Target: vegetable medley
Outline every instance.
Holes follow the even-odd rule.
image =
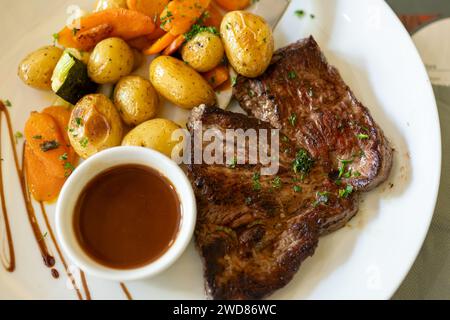
[[[274,43],[271,29],[262,18],[242,10],[251,4],[252,0],[97,0],[93,12],[86,14],[53,35],[54,46],[46,46],[28,55],[19,65],[18,74],[25,84],[36,89],[53,91],[58,98],[56,105],[31,114],[25,126],[25,159],[28,185],[34,197],[41,201],[50,201],[56,198],[65,181],[75,168],[80,157],[85,159],[102,150],[121,145],[133,145],[151,148],[170,156],[177,141],[171,141],[172,132],[180,127],[170,119],[154,118],[161,112],[163,98],[177,106],[188,110],[202,104],[217,105],[217,92],[230,89],[235,81],[234,72],[247,77],[257,77],[267,69],[273,54]],[[143,64],[147,56],[152,60],[147,78],[132,74]],[[114,89],[109,96],[101,93],[113,85]]]

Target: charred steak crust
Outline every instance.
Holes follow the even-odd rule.
[[[241,164],[231,167],[227,164],[219,165],[195,164],[185,167],[193,185],[197,200],[198,218],[195,235],[197,247],[203,259],[207,291],[213,299],[259,299],[286,285],[296,273],[303,261],[314,253],[320,235],[339,227],[350,219],[357,211],[357,193],[342,197],[338,196],[340,187],[328,178],[328,174],[320,164],[315,165],[308,174],[300,182],[292,167],[296,152],[296,147],[291,141],[282,141],[280,147],[285,151],[280,153],[280,169],[277,175],[278,183],[274,186],[274,176],[258,176],[258,190],[255,190],[255,173],[259,173],[260,165]],[[223,132],[228,129],[269,129],[270,125],[259,120],[240,114],[228,112],[217,108],[200,107],[193,110],[188,125],[191,132],[201,126],[202,130],[214,128]],[[326,201],[318,201],[318,194],[326,195]]]
[[[349,87],[345,84],[337,70],[328,64],[316,41],[310,37],[278,50],[274,55],[271,65],[263,75],[255,79],[238,77],[234,92],[241,107],[251,115],[278,128],[300,147],[306,148],[324,166],[331,176],[337,177],[342,166],[342,161],[352,160],[347,165],[352,174],[347,177],[339,177],[342,182],[351,184],[356,190],[369,191],[387,179],[392,165],[393,151],[382,131],[374,121],[367,108],[358,101]]]

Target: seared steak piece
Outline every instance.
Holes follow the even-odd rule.
[[[300,173],[294,169],[308,154],[287,139],[280,141],[280,167],[277,176],[259,176],[261,165],[250,165],[247,156],[245,163],[204,164],[192,164],[185,167],[195,190],[198,208],[198,219],[195,233],[197,246],[203,259],[207,291],[213,299],[259,299],[286,285],[292,278],[304,260],[313,254],[320,235],[340,227],[357,212],[357,193],[345,192],[345,185],[337,186],[319,162],[313,164],[310,170]],[[228,129],[272,129],[269,124],[241,114],[233,113],[216,108],[198,107],[192,111],[188,126],[192,134],[197,130],[205,130],[213,128],[223,133]]]
[[[356,190],[369,191],[387,179],[392,165],[392,150],[382,131],[374,121],[369,112],[355,97],[352,91],[344,82],[336,69],[328,64],[316,41],[311,37],[279,50],[275,53],[271,65],[263,75],[255,79],[238,77],[235,89],[235,95],[242,108],[251,115],[279,129],[300,147],[306,148],[312,156],[320,162],[331,177],[345,184],[351,184]]]
[[[188,126],[192,134],[196,130],[204,131],[213,128],[223,133],[222,140],[226,144],[226,129],[280,129],[283,135],[280,142],[279,171],[276,176],[259,176],[261,165],[252,165],[246,153],[244,163],[202,164],[187,165],[186,170],[195,190],[198,207],[198,219],[196,229],[196,243],[204,262],[207,291],[214,299],[259,299],[286,285],[290,281],[305,259],[313,254],[320,236],[340,228],[357,213],[359,191],[367,191],[375,187],[386,179],[392,166],[392,149],[367,109],[356,99],[335,68],[329,65],[312,37],[279,50],[275,54],[271,65],[265,74],[256,79],[238,78],[234,92],[241,106],[251,117],[214,108],[199,107],[193,110]],[[196,146],[192,143],[192,155]]]

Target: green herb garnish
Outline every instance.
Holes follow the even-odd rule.
[[[68,159],[68,155],[69,154],[65,153],[59,157],[60,160],[65,161]]]
[[[365,134],[359,134],[358,133],[357,138],[361,140],[369,139],[369,135]]]
[[[81,147],[86,148],[88,144],[89,141],[87,137],[83,137],[85,138],[82,138],[79,142],[81,146]]]
[[[293,188],[294,192],[298,193],[302,191],[302,188],[299,186],[294,186]]]
[[[295,71],[290,71],[288,74],[288,78],[292,80],[293,79],[297,78],[297,75]]]
[[[303,10],[297,10],[294,12],[297,17],[303,17],[305,15],[305,11]]]
[[[19,139],[23,138],[23,134],[21,132],[17,131],[14,135],[16,144],[17,144]]]
[[[171,12],[167,10],[167,11],[166,15],[160,18],[161,22],[160,26],[162,27],[166,24],[171,22],[173,19],[173,14]]]
[[[327,204],[329,200],[329,192],[325,191],[323,192],[317,192],[316,195],[316,201],[314,202],[314,206],[318,206],[320,204]]]
[[[345,189],[340,189],[339,192],[339,197],[342,198],[348,198],[351,194],[353,191],[353,186],[349,185],[347,185]]]
[[[231,77],[231,84],[233,88],[237,83],[237,78],[238,77],[235,76]]]
[[[4,105],[7,107],[12,107],[12,102],[11,104],[10,99],[9,101],[8,99],[4,101]]]
[[[237,164],[237,159],[235,156],[231,161],[229,165],[229,168],[235,169]]]
[[[76,117],[75,119],[77,126],[81,126],[82,124],[82,118]]]
[[[348,179],[349,178],[352,176],[352,171],[351,167],[348,171],[343,174],[343,177]]]
[[[69,162],[66,162],[64,165],[64,169],[71,170],[75,169],[73,165]]]
[[[59,34],[57,33],[55,33],[52,35],[53,39],[53,45],[55,46],[57,42],[59,39]]]
[[[40,237],[42,238],[38,240],[41,241],[45,240],[46,236],[47,238],[48,232],[46,232]]]
[[[276,176],[272,182],[273,189],[274,188],[278,189],[281,188],[282,184],[282,182],[280,178],[280,177],[277,176],[277,178]]]
[[[206,19],[210,18],[211,15],[209,11],[204,11],[204,12],[197,21],[197,24],[203,25]]]
[[[339,169],[339,173],[338,178],[339,178],[343,177],[347,165],[352,163],[353,161],[353,159],[348,159],[350,160],[340,160],[341,164],[340,168]]]
[[[66,170],[65,173],[65,177],[71,176],[69,175],[72,173],[75,168],[70,162],[66,162],[65,164],[64,162],[64,169]]]
[[[42,135],[36,135],[31,138],[38,140],[42,139]]]
[[[303,175],[305,175],[309,173],[314,163],[314,161],[310,156],[308,152],[304,149],[300,149],[297,153],[294,161],[292,167],[293,165],[293,170],[296,174],[300,173]]]
[[[44,142],[40,144],[40,147],[43,152],[47,152],[51,150],[57,149],[60,145],[57,141],[53,140],[49,141],[44,141]]]
[[[253,185],[253,190],[257,191],[261,190],[260,175],[259,173],[254,173],[252,177]]]
[[[214,27],[208,27],[202,26],[198,24],[194,24],[189,32],[185,33],[184,36],[186,40],[186,41],[190,41],[193,38],[199,33],[203,32],[207,32],[211,33],[215,35],[219,35],[219,34],[218,30]]]
[[[292,113],[288,118],[289,123],[293,126],[295,126],[297,121],[297,115],[294,113]]]

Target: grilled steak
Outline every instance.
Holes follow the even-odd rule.
[[[356,99],[335,68],[328,65],[316,42],[312,37],[279,50],[275,54],[271,65],[265,74],[256,79],[238,78],[235,88],[235,95],[241,106],[250,116],[229,112],[216,108],[198,107],[193,110],[188,125],[191,132],[213,129],[223,133],[222,139],[226,146],[226,129],[279,129],[283,135],[280,143],[279,170],[277,176],[259,176],[261,165],[251,164],[246,153],[244,163],[202,164],[187,165],[186,169],[196,194],[198,209],[198,219],[196,229],[196,243],[204,262],[207,291],[214,299],[259,299],[286,285],[290,281],[305,259],[313,254],[320,236],[341,227],[357,213],[359,191],[368,191],[386,179],[392,165],[392,150],[382,131],[374,122],[368,110]],[[196,147],[195,143],[191,143],[193,155]],[[225,149],[224,155],[231,151]]]
[[[291,141],[281,141],[280,166],[277,176],[259,176],[261,166],[248,164],[248,156],[244,164],[225,164],[221,165],[193,164],[186,168],[195,190],[198,208],[198,219],[196,229],[196,243],[204,261],[207,290],[214,299],[259,299],[286,285],[297,271],[304,259],[313,254],[320,235],[340,226],[353,216],[357,210],[356,193],[339,196],[340,187],[330,180],[327,173],[321,165],[315,164],[303,178],[294,172],[294,166],[300,150]],[[213,128],[225,133],[227,129],[271,129],[270,125],[253,118],[215,108],[200,107],[193,110],[188,126],[192,132],[198,128],[205,130]]]
[[[357,190],[368,191],[386,180],[392,165],[392,150],[382,131],[374,121],[369,112],[355,97],[351,90],[344,82],[335,68],[329,65],[315,40],[311,37],[279,50],[275,53],[271,65],[263,75],[256,79],[238,78],[235,88],[235,96],[244,110],[255,117],[266,122],[279,129],[299,146],[306,148],[326,169],[331,177],[338,178],[344,183],[349,183]],[[346,171],[352,173],[343,176]]]

